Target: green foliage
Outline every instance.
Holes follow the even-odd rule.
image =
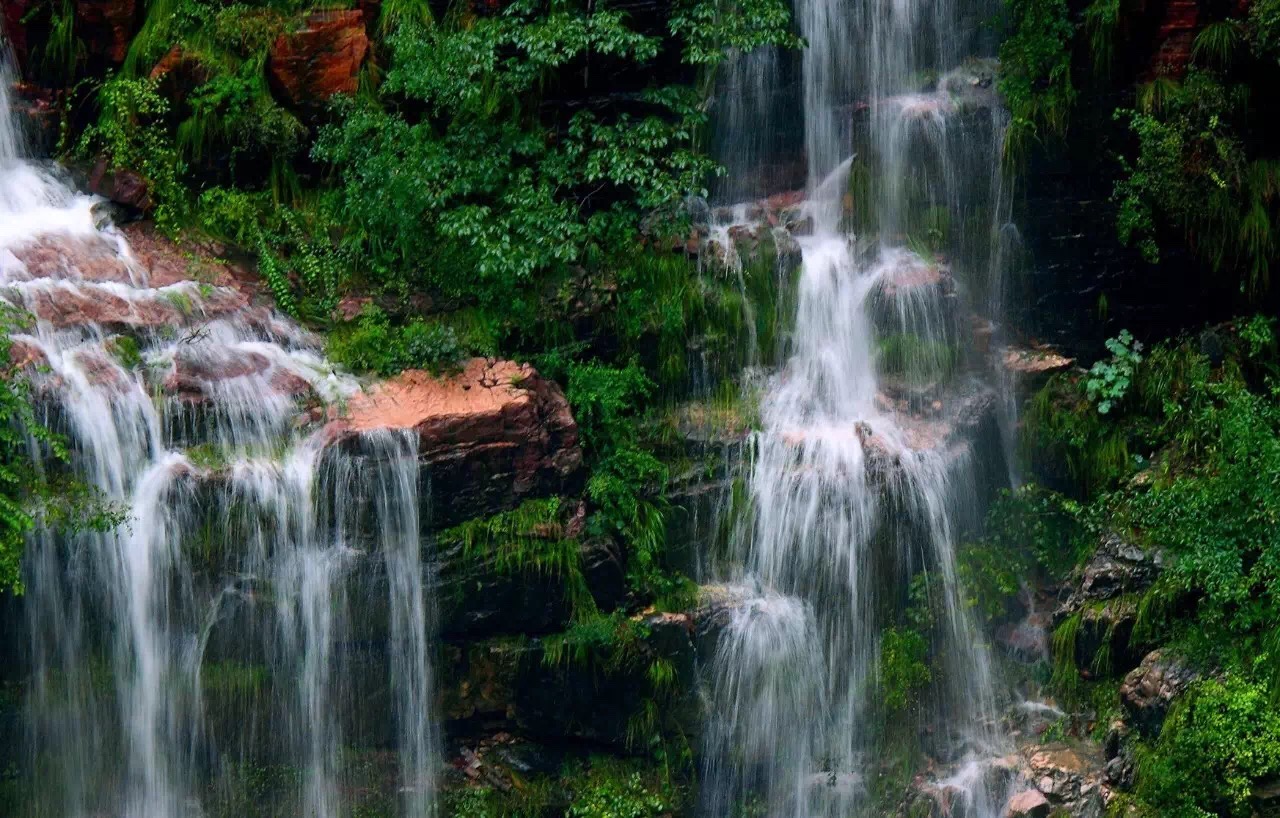
[[[360,248],[370,279],[385,286],[404,286],[485,304],[509,302],[544,277],[562,275],[570,267],[634,239],[641,214],[702,191],[716,168],[694,145],[706,117],[692,88],[677,85],[642,89],[628,105],[590,106],[571,112],[537,106],[541,91],[594,57],[641,70],[658,57],[661,39],[631,27],[623,10],[566,0],[547,5],[522,1],[506,5],[500,14],[476,18],[454,14],[431,28],[404,20],[388,36],[391,58],[380,105],[352,104],[342,107],[338,123],[323,130],[314,156],[333,164],[343,185],[334,200],[338,217],[348,228],[343,241]],[[788,41],[786,5],[775,0],[751,0],[742,4],[697,0],[676,11],[671,24],[691,63],[712,64],[722,50]],[[384,104],[400,98],[413,104],[390,109]]]
[[[1072,80],[1071,47],[1074,31],[1066,0],[1005,0],[1007,34],[1000,47],[999,54],[1001,66],[999,88],[1011,117],[1006,147],[1016,154],[1025,153],[1033,140],[1062,137],[1065,133],[1069,115],[1076,93]]]
[[[596,607],[583,573],[581,545],[576,538],[566,535],[560,498],[527,501],[514,510],[483,519],[468,521],[440,533],[437,538],[442,546],[459,544],[468,559],[479,561],[501,574],[532,574],[554,577],[562,582],[576,622],[583,622],[595,616]]]
[[[1280,194],[1280,164],[1270,158],[1253,156],[1243,137],[1249,108],[1249,87],[1225,82],[1217,73],[1193,69],[1181,85],[1162,82],[1157,102],[1148,98],[1140,111],[1119,111],[1116,116],[1127,121],[1138,145],[1136,161],[1122,160],[1124,175],[1116,183],[1114,197],[1118,204],[1117,227],[1121,242],[1136,245],[1151,264],[1159,260],[1158,238],[1162,231],[1177,230],[1214,271],[1240,270],[1244,288],[1257,295],[1269,286],[1271,260],[1276,252],[1276,208]],[[1203,31],[1203,52],[1214,60],[1229,59],[1227,41],[1238,35],[1233,23]]]
[[[23,590],[20,567],[22,552],[27,537],[39,524],[54,532],[105,531],[124,523],[124,511],[104,501],[95,487],[47,473],[40,460],[47,460],[50,464],[68,460],[69,453],[65,439],[49,430],[38,418],[31,394],[28,369],[10,363],[11,335],[27,327],[30,318],[0,301],[0,419],[0,503],[0,589],[19,593]]]
[[[406,369],[424,369],[438,373],[455,367],[465,355],[456,333],[452,328],[439,322],[415,318],[402,325],[393,325],[387,315],[376,306],[367,305],[354,322],[334,328],[329,337],[328,353],[333,360],[357,371],[367,371],[389,376]]]
[[[950,376],[957,366],[959,357],[958,349],[952,344],[925,338],[912,333],[895,333],[881,339],[878,343],[878,364],[886,374],[902,376],[912,383],[929,383]]]
[[[107,79],[98,90],[99,117],[96,123],[85,130],[80,139],[78,152],[85,156],[104,155],[114,169],[135,171],[147,183],[149,199],[155,208],[155,216],[160,225],[172,228],[185,209],[187,193],[181,179],[184,167],[164,118],[170,113],[170,103],[158,93],[156,81],[116,75]]]
[[[623,780],[604,779],[592,781],[577,794],[567,812],[568,818],[656,818],[670,812],[671,807],[662,794],[646,787],[639,773],[634,773]]]
[[[1249,802],[1253,783],[1280,773],[1280,715],[1266,686],[1232,673],[1221,678],[1202,681],[1189,690],[1173,709],[1165,723],[1154,751],[1143,754],[1139,768],[1137,795],[1161,815],[1173,818],[1200,818],[1204,816],[1247,816],[1255,814]]]
[[[880,647],[879,682],[882,703],[890,715],[905,712],[918,702],[919,694],[930,682],[932,675],[927,661],[928,641],[920,632],[907,628],[891,627],[882,631]]]
[[[543,661],[548,666],[571,665],[582,667],[593,665],[612,671],[636,666],[644,655],[643,640],[650,634],[647,626],[621,612],[606,615],[598,613],[575,620],[565,632],[542,639]]]
[[[1251,50],[1257,58],[1275,61],[1280,60],[1280,0],[1259,0],[1249,4],[1246,34]]]
[[[1134,340],[1128,330],[1122,330],[1118,336],[1107,340],[1104,345],[1112,354],[1110,359],[1095,362],[1084,382],[1087,396],[1090,402],[1095,403],[1100,414],[1107,414],[1124,399],[1134,378],[1137,367],[1141,362],[1142,343]]]
[[[1198,404],[1190,411],[1169,411],[1169,423],[1191,427],[1192,441],[1184,428],[1174,442],[1194,444],[1184,449],[1182,472],[1126,499],[1121,512],[1158,542],[1167,544],[1177,557],[1167,569],[1174,588],[1199,596],[1197,615],[1202,623],[1244,634],[1268,627],[1280,610],[1276,589],[1280,587],[1280,468],[1280,410],[1274,395],[1262,396],[1248,391],[1239,380],[1231,378],[1194,384]]]

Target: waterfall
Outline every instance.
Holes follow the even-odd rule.
[[[998,727],[996,677],[982,635],[962,599],[956,551],[959,538],[978,523],[989,475],[1005,476],[999,433],[980,440],[975,415],[994,417],[999,387],[976,329],[999,320],[1009,205],[1000,166],[1005,118],[992,89],[994,67],[977,26],[995,8],[982,0],[962,8],[951,0],[796,0],[796,20],[807,45],[800,56],[804,151],[809,169],[805,208],[811,228],[798,237],[802,255],[794,329],[760,401],[760,424],[744,474],[748,498],[719,576],[738,585],[742,599],[722,632],[709,673],[709,715],[702,801],[708,817],[751,811],[776,818],[885,814],[876,791],[897,745],[929,742],[928,753],[945,770],[928,784],[952,808],[963,801],[965,815],[996,818],[1008,797],[1008,782],[984,774],[986,764],[1011,749]],[[894,669],[886,666],[885,641],[908,627],[927,633],[929,682],[914,705],[894,711],[886,702]],[[933,617],[927,626],[908,621],[908,610]]]
[[[244,781],[263,770],[280,770],[279,798],[295,813],[318,818],[351,814],[346,754],[350,745],[395,746],[399,762],[400,815],[433,816],[439,741],[432,715],[434,614],[419,508],[425,504],[416,438],[409,432],[372,431],[338,439],[324,421],[360,387],[325,361],[317,337],[248,297],[223,278],[151,282],[122,233],[99,216],[97,199],[74,192],[55,166],[26,159],[10,95],[11,69],[0,59],[0,300],[34,319],[11,335],[15,346],[40,364],[30,371],[31,388],[47,425],[68,439],[69,461],[64,464],[36,439],[30,444],[41,468],[53,477],[67,470],[128,517],[112,531],[35,532],[24,554],[25,609],[31,649],[26,713],[29,792],[22,806],[32,816],[152,818],[225,814],[246,808]]]

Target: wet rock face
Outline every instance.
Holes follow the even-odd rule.
[[[1143,591],[1150,587],[1158,577],[1163,564],[1163,554],[1158,550],[1147,550],[1125,541],[1113,532],[1105,535],[1098,549],[1084,569],[1080,583],[1072,598],[1076,604],[1109,600],[1124,594]]]
[[[369,39],[365,28],[363,11],[358,10],[318,12],[308,15],[296,31],[281,35],[273,45],[267,65],[268,75],[273,86],[290,105],[299,108],[314,108],[337,94],[351,94],[357,90],[359,71],[369,50]]]
[[[1163,650],[1156,650],[1144,657],[1139,666],[1126,675],[1119,692],[1120,700],[1130,723],[1146,735],[1151,736],[1158,734],[1174,700],[1202,675],[1182,659]]]
[[[1082,669],[1090,668],[1102,651],[1109,653],[1108,660],[1113,670],[1122,671],[1135,666],[1143,654],[1143,646],[1131,644],[1138,611],[1137,596],[1151,587],[1158,577],[1163,565],[1162,553],[1154,549],[1144,549],[1110,532],[1104,536],[1096,552],[1081,572],[1078,583],[1066,601],[1054,614],[1055,624],[1060,624],[1069,617],[1079,615],[1082,619],[1075,643],[1075,663]]]
[[[341,438],[376,429],[413,429],[419,438],[419,457],[431,473],[433,524],[444,526],[514,507],[522,498],[561,492],[575,477],[583,460],[576,425],[564,394],[556,384],[541,377],[530,365],[476,358],[467,363],[461,373],[440,379],[422,371],[408,371],[377,385],[351,401],[347,418],[335,422],[334,433]]]

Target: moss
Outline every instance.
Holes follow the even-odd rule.
[[[138,370],[144,363],[137,341],[132,336],[115,336],[108,341],[106,346],[108,350],[122,367],[129,370]]]
[[[439,543],[460,545],[466,558],[505,576],[535,574],[560,579],[575,619],[585,619],[595,613],[596,607],[583,571],[582,546],[577,538],[566,533],[565,511],[559,498],[527,501],[514,510],[483,519],[468,521],[438,534]]]
[[[895,333],[878,341],[877,359],[882,372],[889,375],[904,377],[911,384],[924,384],[947,378],[954,372],[959,360],[959,354],[956,346],[945,342],[930,340],[911,333]]]

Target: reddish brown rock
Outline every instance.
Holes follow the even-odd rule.
[[[151,70],[149,78],[158,83],[160,96],[178,103],[184,100],[189,92],[209,79],[210,73],[203,63],[183,50],[179,45],[174,45]]]
[[[1046,797],[1037,789],[1028,789],[1014,795],[1007,804],[1004,814],[1008,818],[1043,818],[1050,813],[1051,807]]]
[[[23,265],[32,278],[70,279],[127,284],[132,282],[129,263],[119,255],[116,246],[96,236],[88,237],[43,236],[31,243],[13,249],[13,254]]]
[[[337,94],[355,93],[358,83],[358,73],[369,50],[369,43],[362,12],[358,10],[316,12],[308,15],[299,30],[279,36],[273,45],[268,62],[268,74],[273,86],[290,105],[297,107],[313,107]]]
[[[419,456],[430,473],[436,524],[443,525],[511,507],[524,498],[560,491],[582,463],[577,427],[563,393],[556,384],[541,377],[532,367],[508,361],[495,362],[479,358],[469,361],[460,374],[440,378],[421,371],[407,371],[350,400],[347,417],[334,422],[331,431],[341,441],[355,443],[359,433],[382,429],[413,429],[419,441]]]
[[[126,168],[112,168],[106,159],[100,157],[95,163],[88,177],[87,188],[90,192],[143,213],[149,212],[152,207],[148,183],[140,174]]]
[[[1180,79],[1185,73],[1190,62],[1195,38],[1200,29],[1200,6],[1197,0],[1170,0],[1164,4],[1159,26],[1154,38],[1154,51],[1153,56],[1142,79],[1149,80],[1162,75]]]
[[[43,351],[33,343],[20,340],[11,341],[8,352],[10,366],[5,374],[13,373],[26,368],[39,366],[46,363],[47,359]]]
[[[113,63],[118,64],[123,62],[138,21],[139,3],[135,0],[76,0],[76,34],[84,42],[88,54],[104,58]]]
[[[0,28],[7,37],[12,47],[20,69],[25,66],[28,54],[27,32],[24,20],[34,0],[5,0],[0,6]]]

